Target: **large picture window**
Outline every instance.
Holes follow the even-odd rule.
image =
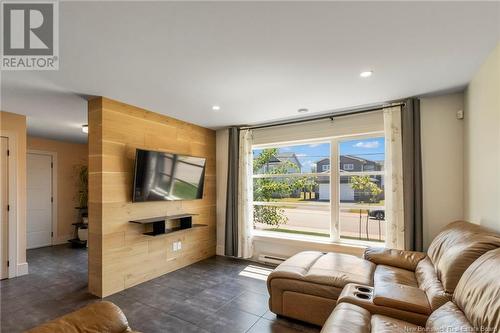
[[[294,234],[324,237],[330,237],[330,198],[323,193],[325,185],[328,189],[330,182],[330,170],[322,167],[322,165],[329,165],[330,149],[330,142],[317,142],[305,144],[260,148],[253,149],[254,167],[253,173],[254,209],[254,229]]]
[[[298,237],[320,237],[336,241],[340,239],[385,242],[384,176],[385,144],[383,137],[374,136],[344,139],[338,138],[322,141],[270,146],[254,146],[253,151],[253,193],[254,229],[260,232],[269,232],[287,234],[292,234]]]

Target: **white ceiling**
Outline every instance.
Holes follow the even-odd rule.
[[[86,95],[101,95],[204,126],[214,128],[235,124],[250,124],[300,116],[296,109],[309,108],[311,114],[446,90],[463,88],[500,38],[500,2],[455,2],[153,2],[60,2],[60,71],[2,72],[2,110],[28,115],[29,134],[76,141],[86,141],[79,127],[86,122]],[[370,79],[360,79],[359,72],[369,69],[375,71]],[[213,104],[221,105],[221,110],[217,112],[210,110]]]

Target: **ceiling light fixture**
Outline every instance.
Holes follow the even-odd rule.
[[[218,111],[222,108],[218,105],[213,105],[212,108],[213,111]]]
[[[364,78],[368,78],[368,77],[372,76],[373,72],[374,71],[364,71],[360,73],[360,77]]]
[[[81,128],[83,133],[88,133],[88,124],[85,124],[84,126],[83,124]]]
[[[296,111],[299,113],[306,113],[310,111],[306,108],[301,108]]]

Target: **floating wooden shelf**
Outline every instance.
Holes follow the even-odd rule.
[[[184,228],[183,227],[165,228],[165,232],[164,233],[156,234],[153,232],[155,231],[143,233],[144,235],[153,236],[160,236],[166,234],[170,234],[182,231],[186,231],[186,230],[198,228],[202,227],[206,227],[209,225],[201,224],[194,224],[190,227]]]
[[[167,216],[155,217],[143,219],[128,221],[132,223],[147,225],[152,225],[154,231],[142,233],[145,235],[152,236],[157,236],[165,234],[169,234],[189,229],[202,227],[206,227],[208,225],[200,224],[192,224],[192,217],[198,214],[191,214],[187,213],[185,214],[180,214]],[[179,226],[168,228],[166,228],[166,222],[170,220],[179,220]]]

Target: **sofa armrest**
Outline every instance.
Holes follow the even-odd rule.
[[[373,301],[375,305],[398,309],[406,311],[418,313],[426,315],[430,315],[432,311],[427,298],[426,293],[422,290],[416,287],[392,283],[380,284],[374,288]]]
[[[36,327],[25,333],[52,333],[83,332],[91,332],[126,333],[134,333],[129,326],[126,317],[118,306],[110,302],[104,301],[93,303],[85,307],[56,319]]]
[[[426,254],[422,252],[399,250],[374,247],[370,247],[365,250],[364,258],[376,264],[392,266],[412,271],[415,271],[417,265],[420,261],[426,257]]]

